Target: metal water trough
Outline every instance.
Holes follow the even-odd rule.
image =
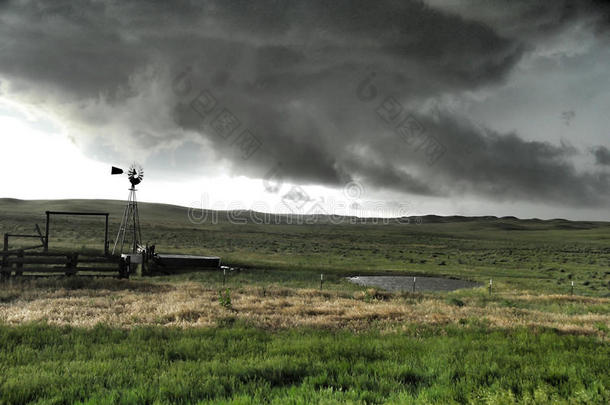
[[[173,269],[178,268],[186,268],[190,269],[201,268],[219,268],[221,259],[220,257],[210,256],[183,255],[175,254],[156,254],[154,257],[154,262],[164,268],[169,268]]]

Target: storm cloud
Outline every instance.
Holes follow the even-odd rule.
[[[603,146],[599,146],[597,147],[592,149],[592,153],[593,153],[595,157],[595,161],[597,165],[605,165],[610,166],[610,150],[607,148]]]
[[[547,139],[476,123],[460,105],[509,84],[524,63],[542,63],[540,58],[569,58],[571,50],[553,48],[555,39],[584,24],[590,28],[592,45],[607,38],[608,15],[606,7],[595,2],[510,2],[461,1],[448,6],[435,1],[270,1],[215,1],[189,2],[9,1],[0,3],[0,89],[2,96],[41,107],[73,126],[77,145],[100,160],[114,161],[117,156],[140,156],[148,167],[195,174],[224,164],[232,174],[264,179],[273,168],[279,168],[282,179],[301,184],[340,186],[355,179],[370,188],[424,196],[479,196],[491,200],[523,200],[563,205],[600,206],[608,199],[610,180],[604,169],[608,150],[601,146],[594,153],[596,165],[578,165],[578,160],[592,157],[552,136]]]

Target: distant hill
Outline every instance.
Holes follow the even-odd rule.
[[[145,222],[166,223],[184,223],[190,214],[195,223],[202,222],[209,222],[213,218],[219,223],[237,222],[242,223],[276,223],[280,224],[293,223],[345,224],[368,224],[385,223],[383,218],[361,218],[341,216],[317,215],[300,216],[296,215],[272,214],[249,211],[217,211],[194,209],[176,205],[139,202],[141,220]],[[572,229],[590,229],[609,225],[605,222],[583,221],[571,221],[564,219],[541,220],[536,218],[530,219],[521,219],[511,216],[502,217],[490,216],[449,216],[428,215],[420,217],[404,217],[384,220],[385,222],[435,225],[469,223],[475,223],[483,227],[509,231],[513,230]],[[3,214],[14,216],[21,216],[43,218],[45,211],[87,211],[108,212],[113,222],[119,222],[125,206],[125,201],[117,200],[97,200],[77,199],[55,200],[23,200],[7,198],[0,198],[0,219]]]

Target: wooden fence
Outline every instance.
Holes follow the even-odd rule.
[[[129,261],[115,256],[94,256],[75,253],[26,252],[21,249],[16,251],[0,252],[1,263],[0,268],[0,275],[3,279],[13,276],[20,276],[25,274],[32,275],[44,275],[63,274],[69,276],[79,274],[101,275],[100,274],[112,275],[112,273],[122,278],[129,278]]]

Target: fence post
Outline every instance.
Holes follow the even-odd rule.
[[[124,278],[127,272],[126,268],[127,268],[126,258],[120,257],[119,258],[119,278]]]
[[[18,276],[22,276],[23,272],[22,270],[23,268],[23,262],[19,262],[16,264],[16,268],[15,275]],[[20,250],[17,255],[17,258],[21,260],[23,260],[24,256],[24,251],[22,250]]]
[[[71,276],[76,274],[77,270],[76,270],[78,262],[78,253],[74,252],[74,253],[67,255],[66,271],[65,274],[67,276]]]
[[[571,281],[571,294],[569,295],[573,296],[574,292],[574,281]]]
[[[492,293],[492,280],[490,277],[489,288],[489,294],[491,297]]]
[[[10,268],[7,273],[6,269],[9,266],[7,265],[8,261],[8,234],[4,234],[4,240],[3,255],[0,270],[0,279],[2,279],[10,277]]]
[[[127,255],[124,260],[124,273],[120,275],[122,279],[123,278],[129,278],[129,275],[131,271],[131,256],[129,255]]]
[[[416,287],[416,277],[413,277],[412,292],[415,293]]]
[[[66,267],[65,274],[66,276],[70,276],[71,275],[70,272],[71,263],[72,259],[70,254],[69,254],[67,255],[66,256],[66,262],[65,269]]]
[[[105,228],[104,247],[104,255],[107,256],[109,251],[108,231],[109,220],[108,215],[107,213],[105,216]]]
[[[147,265],[148,259],[148,245],[146,245],[145,250],[144,249],[141,253],[141,257],[140,274],[137,275],[142,276],[146,274],[146,270],[145,269]]]
[[[323,281],[324,279],[323,274],[320,274],[320,290],[322,290],[323,286]]]
[[[45,240],[44,251],[45,253],[48,252],[49,240],[49,236],[50,216],[50,212],[48,211],[46,211],[46,217],[45,236]]]

